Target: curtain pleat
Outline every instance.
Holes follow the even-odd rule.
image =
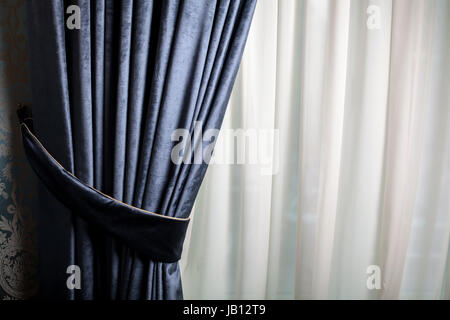
[[[206,162],[199,165],[177,165],[171,162],[172,147],[171,134],[176,128],[186,128],[192,133],[195,121],[201,121],[203,130],[220,127],[232,86],[239,64],[255,4],[254,0],[232,1],[140,1],[136,0],[108,1],[27,1],[28,9],[33,95],[33,110],[36,134],[53,156],[67,169],[82,181],[121,201],[143,209],[173,217],[188,217],[207,166]],[[104,298],[109,299],[182,299],[179,263],[163,263],[152,260],[81,219],[77,214],[61,206],[47,191],[43,191],[39,217],[39,226],[41,242],[41,296],[82,299]],[[80,265],[82,272],[82,289],[72,291],[65,288],[67,275],[65,271],[69,264]],[[81,8],[81,30],[71,30],[65,27],[66,8],[74,3]],[[47,253],[51,240],[59,242],[61,247]],[[58,262],[47,271],[42,268],[53,258]],[[55,218],[50,227],[50,216]]]
[[[57,2],[44,6],[31,6],[27,2],[27,19],[28,23],[30,47],[35,43],[39,46],[39,54],[30,54],[30,64],[32,71],[32,97],[46,95],[46,101],[42,108],[53,108],[51,113],[39,112],[34,112],[34,122],[44,129],[39,131],[40,137],[43,141],[54,141],[46,144],[49,151],[67,170],[73,171],[74,167],[68,84],[66,73],[66,60],[64,34],[63,2]],[[46,250],[39,250],[39,295],[43,298],[58,297],[64,299],[74,299],[74,291],[67,290],[65,283],[67,274],[65,273],[67,266],[75,264],[75,243],[72,219],[70,211],[54,199],[52,195],[41,184],[38,189],[39,207],[45,209],[48,214],[38,215],[38,229],[48,228],[46,236],[45,232],[38,232],[39,247]],[[58,254],[58,258],[50,259],[45,257],[45,252],[53,252]],[[32,19],[44,15],[47,19],[39,21]],[[54,79],[52,86],[46,85],[48,79]],[[41,28],[49,29],[41,33],[35,32]],[[56,131],[60,139],[52,139]],[[47,57],[49,62],[42,61],[42,57]],[[46,131],[45,128],[53,128]],[[50,69],[50,59],[52,65]]]

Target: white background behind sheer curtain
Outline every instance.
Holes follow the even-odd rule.
[[[364,0],[259,0],[241,66],[224,123],[223,128],[279,130],[279,145],[274,154],[274,163],[278,162],[278,171],[273,175],[262,174],[262,164],[211,165],[201,188],[193,213],[192,232],[187,238],[181,263],[185,298],[208,299],[410,299],[450,299],[449,255],[450,205],[450,0],[414,0],[374,1]],[[382,285],[381,290],[369,290],[366,285],[368,265],[377,265],[381,267]],[[373,13],[371,5],[379,7],[379,27],[372,19],[368,28],[367,21]]]

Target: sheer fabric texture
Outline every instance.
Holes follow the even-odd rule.
[[[186,241],[182,267],[186,298],[297,299],[448,299],[450,292],[449,280],[450,188],[450,60],[450,3],[445,0],[353,0],[259,0],[243,60],[230,102],[223,129],[279,130],[279,145],[272,154],[272,161],[229,165],[210,165],[195,206],[190,241]],[[372,270],[369,266],[377,266],[381,272],[381,286],[372,290],[366,285]],[[279,167],[272,176],[261,170],[269,165]]]

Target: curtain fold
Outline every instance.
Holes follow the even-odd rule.
[[[232,1],[100,1],[27,1],[33,99],[33,116],[36,135],[51,155],[67,170],[72,173],[83,183],[127,204],[171,217],[188,218],[208,164],[175,164],[170,160],[174,143],[170,136],[177,128],[185,128],[192,134],[195,122],[199,122],[203,130],[220,128],[242,54],[256,1],[252,0]],[[44,188],[40,188],[40,206],[38,220],[40,248],[40,297],[45,298],[84,299],[102,298],[111,299],[182,299],[179,263],[164,263],[150,259],[84,219],[72,208],[63,206]],[[70,265],[79,265],[82,273],[81,290],[68,290],[66,269]],[[80,6],[81,30],[66,28],[66,8],[73,4]]]

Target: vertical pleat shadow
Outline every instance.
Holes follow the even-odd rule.
[[[91,65],[90,4],[88,0],[83,0],[78,3],[80,8],[81,30],[73,30],[65,28],[67,71],[69,93],[70,109],[73,144],[74,169],[73,173],[82,181],[87,184],[93,185],[93,149],[91,87]],[[97,233],[83,220],[74,214],[74,223],[76,250],[75,253],[75,263],[83,267],[81,281],[82,290],[75,290],[75,298],[88,299],[93,296],[93,283],[90,279],[94,272],[94,250],[92,240],[90,233]],[[69,1],[64,1],[64,9],[73,3]]]
[[[118,70],[114,67],[118,58],[119,40],[117,36],[120,26],[119,22],[120,18],[119,3],[116,1],[105,1],[104,52],[104,100],[103,117],[104,121],[102,138],[103,140],[103,175],[102,179],[104,187],[102,191],[109,195],[113,195],[114,175],[113,163],[114,151],[115,112],[117,85],[117,79]],[[115,299],[117,292],[117,282],[119,270],[118,249],[115,240],[107,235],[105,235],[103,241],[103,247],[105,255],[104,278],[106,289],[104,292],[104,298],[111,299]]]

